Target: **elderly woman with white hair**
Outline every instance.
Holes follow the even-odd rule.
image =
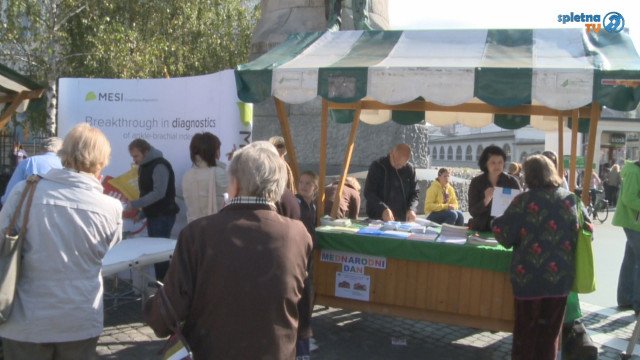
[[[272,145],[257,142],[249,145],[236,152],[228,167],[229,183],[228,187],[229,203],[216,214],[197,219],[182,230],[162,289],[176,314],[178,322],[183,323],[182,333],[190,345],[195,358],[222,359],[294,359],[295,353],[298,314],[296,306],[301,297],[307,266],[307,260],[312,248],[311,238],[302,223],[279,215],[274,204],[283,193],[286,182],[286,169]],[[163,318],[163,297],[153,296],[145,305],[144,317],[159,337],[171,334],[169,319]]]
[[[101,274],[102,260],[109,249],[122,239],[122,205],[118,200],[103,194],[103,187],[98,179],[109,161],[111,149],[109,142],[101,131],[86,124],[80,124],[73,128],[66,137],[59,153],[64,168],[49,170],[37,184],[29,212],[30,218],[26,227],[26,237],[23,244],[21,275],[17,285],[16,295],[8,321],[0,326],[0,335],[3,339],[5,359],[95,359],[98,338],[103,329],[103,287]],[[5,232],[16,209],[27,182],[17,184],[0,213],[0,231]],[[21,215],[17,227],[23,226]]]

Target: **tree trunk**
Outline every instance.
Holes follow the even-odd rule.
[[[57,80],[48,80],[48,88],[46,93],[47,101],[47,109],[46,128],[47,136],[55,136],[57,128]]]

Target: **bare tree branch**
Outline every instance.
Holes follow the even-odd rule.
[[[54,31],[58,31],[60,27],[66,23],[69,19],[79,13],[87,7],[87,3],[85,1],[84,5],[81,6],[77,9],[71,12],[62,18],[54,28]]]

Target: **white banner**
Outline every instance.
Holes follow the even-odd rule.
[[[227,70],[213,74],[192,77],[165,79],[93,79],[63,78],[59,80],[58,135],[63,138],[73,126],[84,121],[102,130],[111,142],[112,154],[110,165],[104,170],[103,175],[116,177],[130,170],[132,162],[127,145],[136,138],[143,138],[163,153],[165,158],[172,164],[176,177],[176,190],[181,211],[173,231],[174,235],[184,226],[185,220],[181,183],[183,174],[192,166],[189,154],[189,142],[195,133],[207,131],[219,137],[222,143],[220,161],[227,162],[227,153],[250,143],[252,127],[250,116],[241,117],[241,107],[237,95],[233,70]]]

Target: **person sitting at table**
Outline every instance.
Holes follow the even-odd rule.
[[[308,259],[312,250],[311,237],[301,222],[279,215],[273,203],[281,197],[287,182],[286,167],[272,146],[265,147],[252,143],[236,151],[228,167],[228,187],[229,203],[218,213],[192,221],[181,231],[165,280],[163,291],[175,311],[178,320],[183,326],[182,332],[196,359],[295,359],[296,337],[299,317],[297,306],[302,294]],[[171,331],[163,314],[161,297],[153,296],[145,303],[144,318],[157,335],[162,337],[170,335]]]
[[[347,218],[356,220],[359,213],[361,201],[360,192],[361,187],[357,179],[354,177],[348,176],[345,180],[341,198],[340,199],[338,210],[335,217],[337,219]],[[330,215],[333,207],[335,195],[340,181],[338,179],[331,184],[325,187],[324,215]]]
[[[457,208],[459,208],[455,190],[449,182],[450,174],[448,168],[439,168],[437,178],[431,184],[427,191],[425,201],[425,212],[428,220],[441,224],[443,223],[460,226],[464,225],[464,214]]]
[[[504,173],[504,166],[506,159],[506,153],[499,147],[494,145],[490,145],[483,150],[479,159],[478,164],[482,173],[471,180],[468,193],[468,198],[469,212],[472,217],[469,221],[469,229],[477,231],[491,231],[490,223],[493,218],[491,214],[492,201],[495,187],[509,188],[521,190],[518,180],[512,176]]]
[[[555,360],[558,341],[567,302],[567,297],[573,285],[575,274],[575,249],[578,237],[579,222],[578,211],[582,211],[584,219],[588,219],[583,207],[578,208],[575,195],[562,187],[562,179],[558,175],[554,164],[545,155],[532,155],[524,162],[525,180],[529,190],[515,197],[502,216],[494,218],[492,230],[498,242],[507,248],[513,248],[510,274],[514,297],[515,320],[513,334],[512,359]]]
[[[373,161],[369,168],[365,183],[364,193],[366,200],[366,214],[371,219],[381,219],[385,221],[406,221],[411,222],[415,220],[418,203],[419,190],[414,167],[409,161],[411,154],[411,148],[406,144],[398,144],[385,156]]]

